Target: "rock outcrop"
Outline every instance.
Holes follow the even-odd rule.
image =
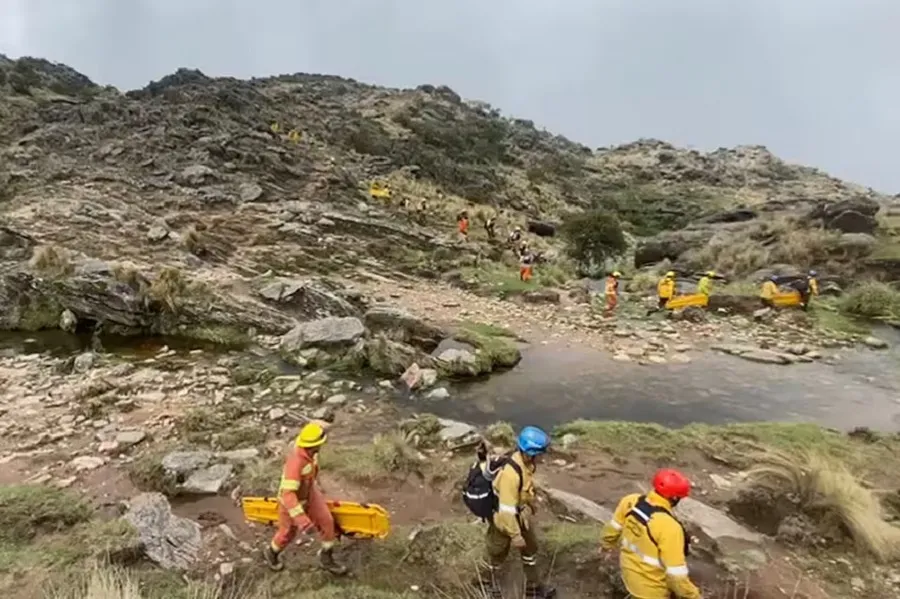
[[[174,515],[166,497],[159,493],[145,493],[132,498],[124,518],[137,532],[146,557],[164,569],[187,570],[193,566],[202,547],[201,529],[198,523]]]

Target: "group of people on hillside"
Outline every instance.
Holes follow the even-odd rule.
[[[519,261],[519,277],[521,281],[528,282],[533,278],[534,266],[537,261],[537,255],[530,247],[521,226],[515,226],[509,232],[506,242],[517,256]],[[470,224],[470,219],[467,209],[457,214],[457,230],[460,240],[464,242],[468,240]],[[496,240],[497,215],[491,214],[485,218],[484,228],[489,240]]]
[[[805,310],[809,308],[811,297],[819,295],[818,275],[816,271],[810,270],[805,277],[794,278],[787,283],[788,287],[799,295],[799,305]],[[667,307],[670,301],[679,294],[677,276],[674,271],[668,271],[659,280],[656,287],[657,295],[657,303],[656,310],[661,310]],[[622,275],[619,271],[613,271],[607,276],[604,287],[605,301],[604,317],[612,316],[618,304],[618,300],[620,280]],[[776,298],[780,295],[779,287],[780,277],[773,275],[763,282],[760,293],[761,304],[765,307],[776,307]],[[703,274],[696,285],[695,294],[710,297],[713,287],[713,280],[718,277],[715,271],[710,270]]]
[[[499,573],[512,547],[518,551],[525,575],[525,599],[548,599],[556,595],[556,589],[544,583],[538,562],[539,539],[537,534],[535,472],[552,445],[550,436],[537,426],[526,426],[520,431],[511,452],[493,456],[485,443],[479,445],[463,491],[463,503],[486,524],[484,555],[474,585],[492,599],[502,597]],[[629,493],[619,502],[611,520],[604,525],[599,536],[601,551],[608,556],[617,555],[623,582],[631,596],[642,599],[668,599],[672,593],[682,599],[700,599],[701,593],[690,579],[686,558],[689,552],[689,538],[672,510],[690,494],[691,484],[683,474],[674,469],[661,469],[653,477],[652,488],[645,493]],[[301,429],[285,462],[278,490],[279,524],[277,532],[263,551],[265,561],[272,570],[284,569],[283,551],[298,534],[315,529],[321,541],[320,566],[333,575],[344,575],[349,570],[335,559],[334,550],[337,539],[335,523],[317,480],[319,451],[327,440],[327,423],[313,420]]]

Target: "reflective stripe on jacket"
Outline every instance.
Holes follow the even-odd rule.
[[[818,283],[816,278],[810,277],[808,281],[809,288],[812,295],[819,295]]]
[[[521,535],[520,523],[518,517],[522,507],[534,505],[535,493],[533,475],[535,470],[534,465],[528,465],[522,454],[517,451],[512,454],[511,458],[522,470],[521,492],[519,492],[519,478],[517,473],[511,465],[504,465],[493,480],[493,488],[498,501],[498,508],[493,517],[494,526],[502,532],[513,538]]]
[[[682,599],[701,599],[700,591],[690,580],[685,554],[685,533],[679,522],[669,514],[658,512],[649,515],[646,526],[634,515],[630,513],[642,496],[636,493],[624,497],[619,503],[612,519],[603,529],[602,542],[607,549],[619,548],[621,575],[627,589],[633,596],[643,599],[668,599],[671,593]],[[646,494],[646,501],[651,505],[671,511],[671,503],[654,492]]]
[[[292,519],[305,513],[304,504],[308,499],[311,488],[316,482],[318,471],[318,454],[310,456],[304,448],[295,448],[291,454],[286,458],[279,487],[278,496],[280,502],[288,511]]]
[[[675,290],[675,283],[674,279],[670,278],[665,278],[660,280],[657,287],[657,293],[659,298],[669,299],[673,297]]]

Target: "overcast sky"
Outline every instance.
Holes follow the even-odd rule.
[[[139,87],[182,66],[198,68],[210,75],[248,76],[300,72],[337,74],[388,86],[412,87],[422,83],[447,84],[466,98],[486,100],[509,115],[521,117],[594,147],[651,137],[705,150],[742,144],[763,144],[787,160],[808,164],[885,192],[900,193],[900,0],[0,0],[0,51],[11,56],[34,55],[69,64],[98,82],[125,88]]]

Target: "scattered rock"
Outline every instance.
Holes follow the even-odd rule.
[[[239,190],[239,194],[241,202],[252,202],[258,200],[263,194],[263,190],[261,186],[255,183],[245,183],[240,185]]]
[[[149,559],[164,569],[186,570],[193,565],[202,546],[201,530],[199,524],[190,520],[173,515],[168,500],[161,493],[144,493],[133,498],[129,503],[129,507],[124,517],[137,532],[145,554]]]
[[[437,356],[437,360],[441,363],[441,368],[452,376],[476,376],[483,371],[476,356],[468,350],[455,348],[450,348],[443,351]]]
[[[181,185],[194,186],[198,186],[203,184],[209,179],[214,178],[215,174],[211,168],[204,165],[192,165],[183,169],[176,178]]]
[[[92,368],[96,362],[97,356],[93,351],[89,351],[80,354],[76,357],[73,363],[73,372],[83,374]]]
[[[526,303],[547,303],[558,304],[560,301],[560,295],[558,291],[551,289],[539,289],[524,292],[521,297]]]
[[[74,313],[67,309],[64,309],[60,317],[59,328],[63,331],[70,333],[75,333],[77,325],[77,318]]]
[[[421,370],[421,386],[425,388],[431,387],[436,383],[438,376],[437,370],[426,368]]]
[[[561,439],[561,443],[563,450],[568,450],[578,442],[578,436],[572,433],[565,433]]]
[[[195,471],[189,475],[181,488],[185,493],[194,494],[218,494],[228,480],[231,476],[234,468],[231,464],[214,464],[214,465]]]
[[[365,326],[374,333],[381,333],[391,340],[414,345],[429,351],[433,350],[446,335],[442,329],[423,320],[403,310],[385,306],[375,306],[366,312],[364,316]]]
[[[400,380],[406,385],[409,390],[415,390],[423,384],[423,375],[422,370],[417,363],[412,363],[401,376]]]
[[[260,456],[260,451],[255,448],[241,448],[239,449],[220,452],[216,454],[217,457],[226,461],[234,463],[242,463],[252,461]]]
[[[440,387],[429,392],[426,397],[433,400],[439,400],[446,399],[450,397],[449,391],[446,388]]]
[[[286,416],[287,412],[283,409],[279,407],[274,407],[269,410],[268,414],[268,418],[273,421],[276,421],[282,419]]]
[[[144,431],[138,430],[132,431],[122,431],[116,434],[115,441],[121,448],[127,448],[138,444],[146,439],[147,435]]]
[[[100,457],[90,456],[80,456],[73,459],[70,464],[73,469],[77,472],[89,471],[97,469],[105,463],[104,459]]]
[[[612,359],[616,361],[623,362],[628,362],[632,361],[631,357],[627,353],[621,352],[617,352]]]
[[[437,419],[442,427],[438,434],[441,440],[445,442],[450,442],[457,441],[471,435],[475,434],[476,431],[474,427],[468,424],[448,419]]]
[[[707,536],[711,539],[718,542],[728,539],[735,539],[759,545],[763,543],[763,536],[744,527],[732,519],[725,513],[689,497],[684,499],[678,504],[677,511],[678,516],[682,521],[695,525]]]
[[[869,336],[863,339],[863,343],[870,348],[875,349],[887,349],[889,346],[888,342],[873,336]]]
[[[283,351],[294,352],[308,348],[317,348],[330,349],[351,346],[361,339],[366,332],[361,320],[354,317],[329,317],[327,318],[301,323],[282,337],[280,346]]]
[[[348,400],[348,396],[341,394],[336,394],[326,399],[325,405],[330,406],[340,406],[345,404]]]
[[[168,473],[177,477],[184,477],[200,469],[208,466],[213,461],[213,453],[206,451],[189,451],[187,452],[173,452],[164,456],[161,463],[164,470]]]
[[[146,235],[147,239],[151,242],[157,243],[165,240],[169,236],[169,232],[166,228],[162,226],[157,225],[150,227]]]

